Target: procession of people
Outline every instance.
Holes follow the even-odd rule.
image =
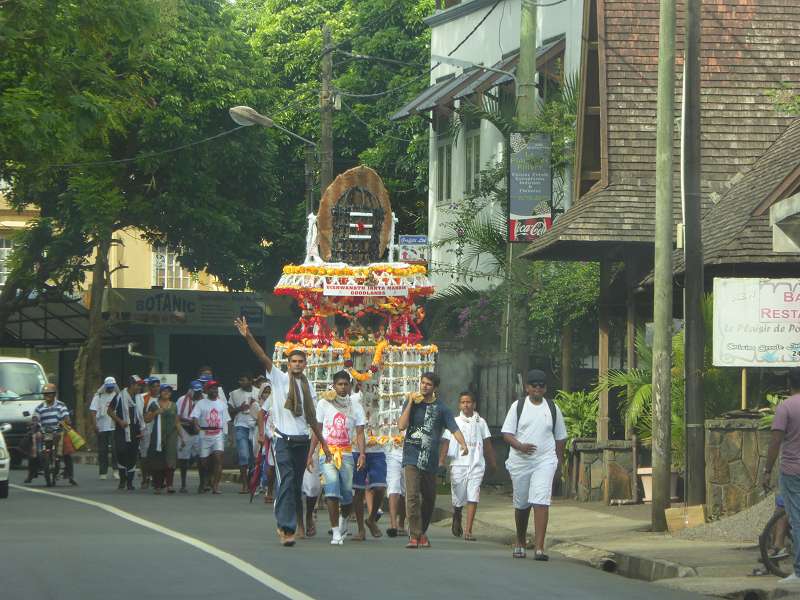
[[[488,425],[477,412],[474,394],[465,390],[458,399],[459,413],[456,417],[437,394],[440,376],[428,371],[421,374],[418,391],[407,394],[397,425],[402,441],[382,447],[366,437],[367,418],[358,388],[347,370],[336,371],[326,391],[318,393],[306,376],[307,354],[299,347],[287,352],[287,372],[277,367],[249,330],[245,317],[235,320],[235,326],[265,370],[263,374],[241,373],[238,387],[227,396],[209,367],[203,366],[183,394],[177,395],[173,386],[155,377],[130,376],[122,389],[114,377],[106,377],[89,404],[96,434],[99,476],[106,480],[111,465],[120,490],[135,491],[135,474],[139,466],[139,487],[160,494],[188,493],[187,476],[193,464],[198,470],[197,494],[219,494],[226,437],[231,420],[242,493],[252,495],[254,486],[263,491],[266,504],[274,504],[278,540],[282,546],[293,547],[298,539],[316,536],[315,515],[319,496],[323,496],[330,523],[330,544],[343,545],[347,539],[359,541],[384,535],[377,524],[384,498],[388,498],[389,518],[387,537],[407,536],[406,548],[430,548],[428,530],[435,508],[438,470],[449,465],[453,511],[452,535],[474,542],[473,527],[485,471],[497,468]],[[543,548],[553,481],[562,460],[566,435],[563,415],[553,401],[546,398],[545,373],[532,369],[526,379],[526,397],[511,405],[501,431],[510,449],[506,467],[511,476],[518,537],[512,555],[524,559],[529,515],[533,510],[535,527],[535,560],[548,560]],[[55,398],[55,386],[48,384],[44,390],[45,402],[37,409],[35,423],[42,431],[60,431],[69,426],[69,410]],[[71,484],[77,485],[70,459],[65,466]],[[357,530],[349,532],[349,519],[355,519]],[[179,473],[179,488],[175,484],[175,471]]]

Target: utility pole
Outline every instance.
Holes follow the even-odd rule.
[[[304,169],[305,189],[306,195],[305,202],[306,212],[306,216],[311,213],[315,212],[315,206],[313,189],[314,179],[314,147],[309,144],[306,144],[304,150],[304,158],[305,156]]]
[[[333,180],[333,118],[332,59],[333,48],[330,28],[326,25],[322,27],[324,44],[321,62],[321,84],[320,99],[321,119],[320,142],[320,193],[324,194],[327,188]]]
[[[701,184],[702,160],[701,156],[700,53],[702,0],[692,0],[686,3],[682,131],[682,178],[684,233],[685,282],[684,295],[684,351],[686,448],[686,499],[688,506],[705,504],[704,406],[702,371],[704,366],[705,325],[703,315],[704,275],[701,230]]]
[[[517,100],[515,120],[518,131],[529,134],[538,112],[538,90],[536,86],[536,79],[537,67],[536,61],[537,45],[537,7],[534,0],[522,0],[521,11],[520,38],[520,49],[519,60],[516,73],[516,92]],[[507,353],[511,352],[512,298],[510,288],[510,281],[513,261],[513,244],[510,239],[510,233],[508,231],[506,284],[509,288],[506,300],[506,307],[502,327],[502,350]]]
[[[666,530],[665,509],[669,507],[671,470],[671,343],[672,323],[672,258],[673,128],[676,0],[660,0],[660,14],[657,107],[655,229],[654,310],[654,331],[652,361],[653,384],[652,405],[652,458],[653,470],[652,529],[657,532]]]

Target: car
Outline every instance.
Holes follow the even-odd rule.
[[[5,433],[5,437],[12,467],[18,467],[25,455],[22,449],[22,445],[28,434],[36,407],[44,400],[41,391],[47,381],[45,371],[38,362],[27,358],[0,356],[0,423],[7,423],[11,425],[11,429]]]
[[[11,425],[7,423],[2,423],[0,426],[0,499],[4,499],[8,497],[9,489],[10,455],[3,434],[11,429]]]

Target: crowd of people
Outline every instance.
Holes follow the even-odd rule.
[[[473,526],[485,471],[497,467],[487,422],[477,414],[474,395],[462,392],[456,417],[437,394],[440,377],[431,371],[421,375],[418,391],[409,394],[397,424],[401,437],[382,446],[364,432],[371,428],[360,394],[347,371],[336,372],[327,390],[318,394],[304,374],[307,358],[303,349],[293,349],[287,356],[287,371],[280,370],[252,335],[244,317],[234,324],[266,371],[260,376],[241,375],[238,388],[227,395],[208,367],[203,367],[184,393],[176,398],[173,387],[155,377],[130,376],[122,389],[113,377],[106,378],[89,405],[96,433],[100,479],[108,479],[109,467],[121,490],[134,490],[137,465],[141,476],[140,487],[158,494],[188,493],[187,474],[196,460],[199,474],[197,493],[219,494],[226,434],[232,419],[242,494],[253,493],[253,482],[263,491],[265,503],[273,504],[279,542],[289,548],[297,539],[316,535],[315,512],[320,495],[324,500],[330,522],[330,544],[342,545],[346,539],[361,540],[384,535],[377,524],[384,499],[388,497],[389,537],[407,536],[406,548],[428,548],[431,544],[428,533],[436,501],[436,474],[449,464],[453,510],[452,534],[474,542]],[[546,397],[545,373],[532,369],[526,379],[526,398],[512,404],[501,430],[510,451],[506,465],[512,480],[517,537],[513,557],[526,557],[528,520],[533,509],[535,560],[547,560],[544,545],[553,480],[563,457],[566,429],[559,408]],[[40,426],[56,432],[69,425],[69,412],[55,397],[55,387],[48,385],[36,418]],[[356,531],[349,532],[350,518],[355,519]],[[72,465],[68,466],[69,481],[74,484]],[[181,475],[178,490],[175,484],[175,470]]]

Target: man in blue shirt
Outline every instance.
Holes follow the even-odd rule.
[[[426,532],[431,520],[435,505],[436,493],[436,477],[439,461],[439,446],[444,429],[449,430],[460,446],[462,455],[468,455],[468,448],[451,412],[435,394],[440,382],[439,376],[431,372],[426,372],[421,376],[420,391],[410,394],[398,422],[399,431],[406,431],[403,449],[403,467],[406,490],[406,511],[409,523],[410,533],[407,548],[431,547]]]

